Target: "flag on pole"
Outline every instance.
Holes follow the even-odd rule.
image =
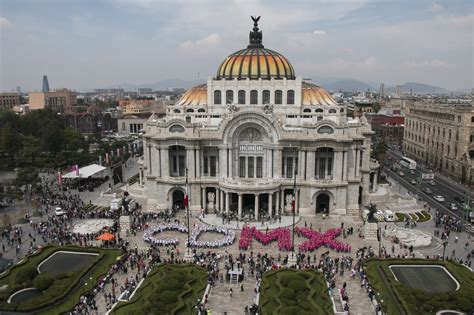
[[[184,206],[187,207],[189,202],[188,187],[188,181],[187,170],[186,173],[186,192],[184,198]]]
[[[296,198],[294,193],[291,203],[293,213],[295,210],[295,200]]]
[[[79,176],[80,172],[79,171],[79,167],[80,166],[76,165],[75,166],[76,175]]]

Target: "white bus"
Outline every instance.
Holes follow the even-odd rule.
[[[416,170],[417,164],[417,162],[411,159],[406,157],[402,157],[402,159],[400,161],[400,165],[404,166],[405,167],[410,169],[411,170]]]

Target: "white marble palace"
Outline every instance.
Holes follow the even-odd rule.
[[[369,192],[376,186],[375,165],[370,161],[371,129],[364,119],[347,119],[345,107],[337,104],[327,91],[316,85],[305,82],[295,72],[293,67],[286,57],[262,45],[262,34],[257,25],[258,19],[254,19],[254,27],[250,34],[250,43],[246,48],[231,54],[220,64],[215,77],[207,79],[207,83],[190,88],[174,105],[168,106],[166,117],[160,119],[152,115],[146,125],[143,138],[145,150],[140,182],[147,197],[149,207],[159,210],[177,205],[182,206],[186,187],[186,171],[189,185],[190,209],[196,211],[223,212],[236,217],[249,217],[266,218],[292,211],[291,203],[295,176],[296,188],[295,208],[299,215],[312,215],[323,212],[340,215],[359,215],[360,204],[366,204]]]

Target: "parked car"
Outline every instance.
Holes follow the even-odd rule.
[[[451,202],[448,206],[449,209],[453,211],[455,211],[459,209],[457,205],[458,204],[452,203]]]
[[[393,222],[395,221],[395,217],[394,213],[390,210],[385,210],[384,214],[384,218],[386,222]]]
[[[404,176],[404,172],[400,171],[398,172],[400,173],[398,173],[400,177],[403,177]]]
[[[414,179],[412,179],[411,182],[412,185],[416,185],[417,183],[418,182]]]
[[[61,216],[67,213],[59,207],[56,207],[54,212],[56,216]]]
[[[432,186],[436,186],[436,184],[434,180],[432,180],[428,183]]]
[[[432,192],[430,188],[427,187],[423,189],[423,193],[424,192],[427,194],[431,194]]]
[[[443,202],[445,201],[444,197],[440,195],[437,195],[432,198],[439,202]]]

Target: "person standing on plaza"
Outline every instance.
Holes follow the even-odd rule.
[[[233,293],[233,289],[231,287],[229,291],[230,298],[232,298]]]

